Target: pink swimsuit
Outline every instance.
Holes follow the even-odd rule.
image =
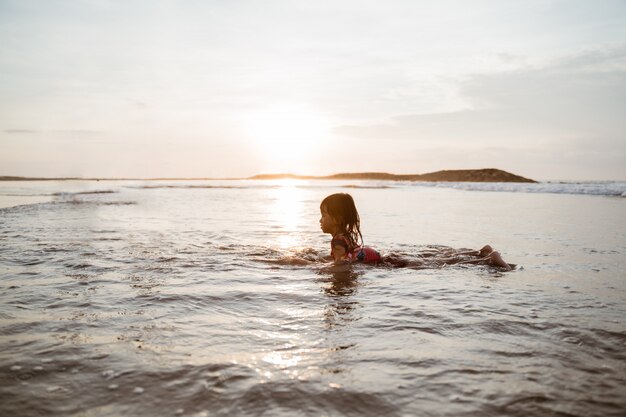
[[[331,241],[331,256],[333,256],[333,250],[335,246],[340,246],[344,247],[346,252],[345,259],[351,262],[356,262],[354,261],[369,263],[376,263],[382,261],[379,252],[368,246],[358,246],[353,248],[349,239],[345,236],[341,234],[336,234]]]

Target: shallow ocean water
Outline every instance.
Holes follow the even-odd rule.
[[[626,414],[626,247],[625,199],[619,196],[539,193],[498,188],[481,191],[384,182],[308,181],[98,181],[0,183],[1,198],[19,198],[23,205],[0,209],[0,414],[26,416],[51,415],[82,416],[154,415],[215,416],[305,416],[622,415]],[[319,201],[332,192],[350,192],[358,205],[366,244],[385,252],[411,257],[440,244],[454,248],[478,248],[488,242],[519,268],[509,273],[484,266],[453,266],[420,270],[356,265],[347,273],[325,273],[322,257],[329,252],[329,238],[319,231]],[[301,259],[312,261],[311,265],[295,265]]]

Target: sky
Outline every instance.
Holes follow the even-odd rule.
[[[527,0],[355,1],[219,0],[82,0],[64,1],[0,0],[0,175],[63,177],[245,177],[260,173],[291,173],[314,175],[354,172],[426,173],[444,169],[498,168],[537,180],[626,180],[626,3],[622,0]]]

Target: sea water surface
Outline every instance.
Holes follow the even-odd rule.
[[[0,415],[7,416],[477,416],[622,416],[626,414],[626,206],[625,183],[511,185],[503,184],[426,184],[362,181],[62,181],[58,182],[0,182],[0,294]],[[355,265],[350,272],[332,273],[324,269],[330,238],[319,230],[319,202],[333,192],[351,192],[359,209],[365,243],[384,252],[413,258],[442,248],[478,248],[488,243],[497,248],[508,262],[519,265],[508,273],[485,266],[452,266],[418,269]]]

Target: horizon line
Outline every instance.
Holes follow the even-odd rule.
[[[443,182],[570,182],[576,181],[581,182],[626,182],[625,178],[601,179],[580,179],[546,178],[539,180],[535,180],[519,176],[497,168],[481,168],[477,169],[443,170],[421,174],[397,174],[379,171],[345,172],[326,175],[307,175],[288,173],[275,173],[259,174],[243,177],[80,177],[76,176],[52,177],[9,175],[0,175],[0,181],[160,181],[215,181],[260,180],[283,180],[288,179],[311,180],[363,180]],[[499,181],[493,176],[499,176],[506,177]],[[484,173],[488,174],[493,178],[484,178]],[[461,175],[466,175],[462,180],[457,178]],[[477,178],[481,173],[483,178]],[[449,178],[440,178],[444,176]]]

